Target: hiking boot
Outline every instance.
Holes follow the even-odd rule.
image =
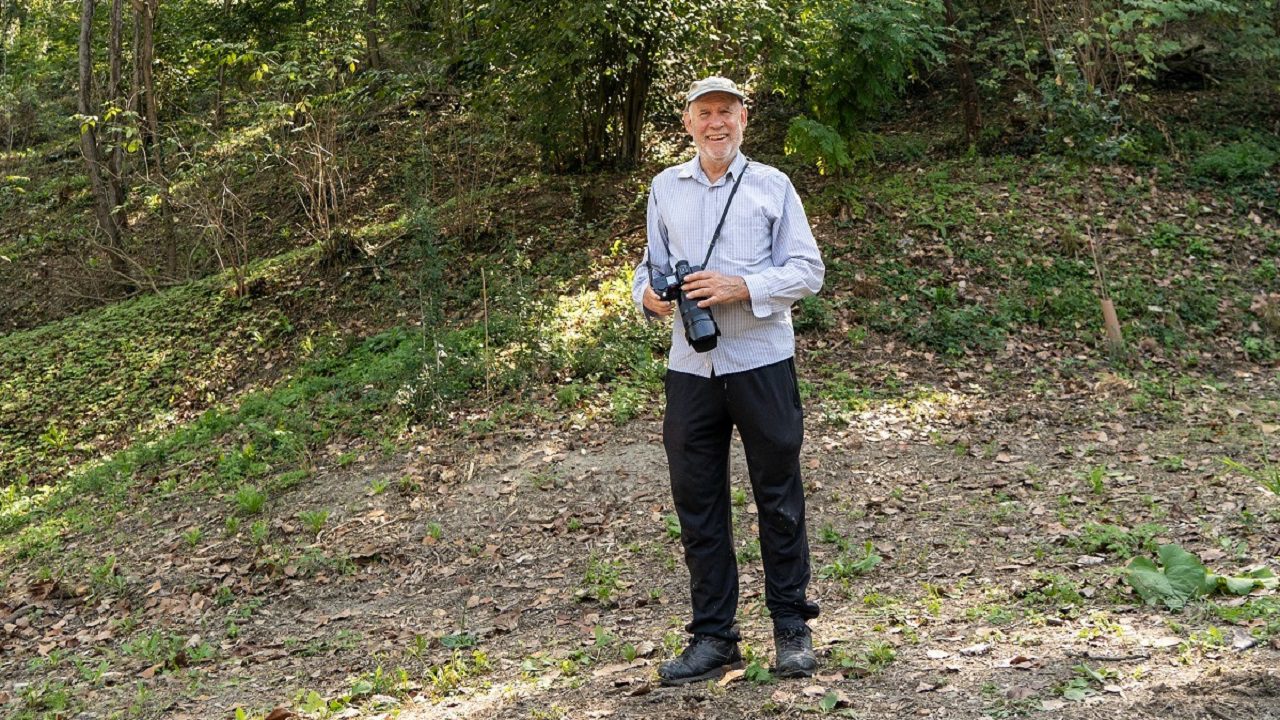
[[[694,635],[679,657],[662,664],[659,669],[661,684],[665,686],[674,686],[703,680],[721,678],[728,670],[741,668],[743,664],[737,642],[706,635]]]
[[[806,625],[776,629],[774,633],[776,660],[774,674],[783,678],[798,678],[812,676],[817,667],[817,660],[812,647],[811,631]]]

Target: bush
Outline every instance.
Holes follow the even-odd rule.
[[[793,313],[793,325],[796,333],[821,333],[829,330],[835,326],[835,317],[830,303],[823,298],[814,296],[804,298],[797,303],[795,308],[798,312]]]
[[[1194,177],[1230,182],[1257,179],[1266,173],[1280,158],[1280,153],[1253,141],[1242,141],[1233,143],[1215,148],[1203,153],[1192,162],[1191,171]]]
[[[825,2],[799,2],[791,14],[797,19],[789,29],[792,39],[766,69],[775,87],[785,95],[798,99],[812,114],[815,120],[847,138],[855,136],[864,120],[878,115],[896,100],[908,81],[918,76],[925,67],[942,64],[946,57],[942,49],[946,34],[941,4],[935,0],[907,3],[888,0],[833,0]]]

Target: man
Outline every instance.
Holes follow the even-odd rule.
[[[665,170],[653,179],[647,209],[648,244],[646,258],[634,273],[633,298],[649,317],[673,315],[672,303],[663,301],[651,286],[651,277],[669,277],[678,262],[705,263],[706,269],[686,275],[682,287],[688,298],[711,311],[720,333],[713,349],[700,353],[692,347],[678,318],[674,323],[666,384],[667,406],[663,430],[673,493],[691,584],[692,619],[685,629],[693,635],[681,656],[660,666],[662,684],[675,685],[717,677],[742,664],[735,622],[739,592],[729,488],[729,449],[734,426],[742,438],[759,519],[761,551],[766,577],[766,601],[774,626],[776,675],[787,677],[811,676],[817,665],[807,621],[817,616],[819,607],[806,598],[810,566],[799,455],[803,434],[802,413],[795,372],[791,304],[820,290],[825,269],[796,191],[784,173],[746,158],[739,150],[748,116],[744,94],[728,78],[710,77],[691,84],[682,121],[697,148],[696,158]]]

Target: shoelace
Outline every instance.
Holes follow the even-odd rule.
[[[777,631],[776,636],[779,641],[785,642],[806,637],[810,632],[804,628],[782,628]]]

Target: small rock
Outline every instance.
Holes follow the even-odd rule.
[[[1234,631],[1234,639],[1231,647],[1237,650],[1245,650],[1256,646],[1258,642],[1248,631],[1242,628],[1236,628]]]

